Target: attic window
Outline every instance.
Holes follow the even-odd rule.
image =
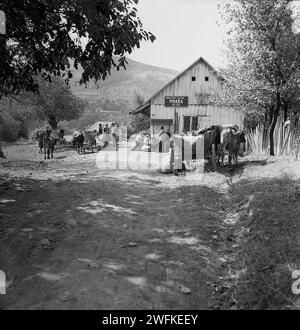
[[[207,75],[205,78],[205,81],[209,81],[209,77]]]
[[[196,77],[194,76],[192,76],[192,81],[196,81]]]

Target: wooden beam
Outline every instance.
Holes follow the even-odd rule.
[[[215,145],[216,144],[212,144],[212,154],[211,158],[213,166],[215,172],[217,171],[216,160]]]

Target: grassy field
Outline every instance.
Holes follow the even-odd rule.
[[[228,260],[228,273],[224,280],[228,288],[226,294],[231,299],[222,307],[226,309],[231,302],[235,309],[299,309],[300,305],[291,288],[292,282],[292,271],[300,269],[300,253],[299,236],[300,221],[299,217],[300,205],[300,199],[299,178],[294,177],[284,172],[278,176],[255,178],[243,177],[229,188],[230,202],[231,209],[228,213],[227,226],[229,241],[227,246]],[[272,166],[265,165],[267,169]]]

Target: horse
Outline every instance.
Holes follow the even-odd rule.
[[[52,159],[53,158],[53,154],[56,142],[54,138],[50,136],[49,132],[40,130],[36,132],[36,137],[35,137],[38,142],[39,149],[39,153],[43,153],[43,149],[44,151],[44,159],[50,159],[50,155]]]
[[[44,158],[45,160],[47,155],[47,159],[50,159],[50,154],[52,159],[53,158],[53,154],[56,142],[54,138],[50,136],[46,136],[45,134],[43,141],[44,153]]]

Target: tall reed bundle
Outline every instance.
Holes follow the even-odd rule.
[[[299,124],[289,122],[285,122],[281,119],[277,121],[277,123],[274,132],[274,150],[276,156],[283,156],[281,155],[289,156],[294,155],[298,160],[300,145],[300,128]],[[246,135],[247,143],[247,150],[256,154],[265,155],[269,155],[270,148],[269,127],[264,124],[258,124],[255,129],[249,131]]]

